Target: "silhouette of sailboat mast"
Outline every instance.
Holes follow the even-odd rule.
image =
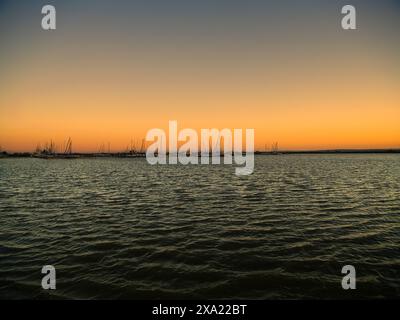
[[[72,153],[72,139],[69,137],[66,143],[64,143],[64,147],[63,147],[61,152],[57,152],[57,147],[53,140],[50,140],[50,144],[46,142],[43,148],[42,148],[40,144],[38,144],[33,154],[32,153],[32,157],[49,159],[58,158],[75,158],[78,156]]]

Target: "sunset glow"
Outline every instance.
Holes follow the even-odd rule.
[[[375,17],[360,25],[359,30],[347,33],[340,29],[340,13],[337,5],[325,4],[323,13],[287,5],[287,15],[297,16],[283,25],[277,23],[273,8],[253,6],[240,18],[240,6],[230,8],[231,14],[219,19],[218,13],[226,9],[215,4],[215,13],[205,10],[200,4],[171,9],[145,7],[126,3],[115,8],[109,3],[92,6],[88,3],[80,5],[78,12],[72,13],[75,2],[58,4],[59,17],[57,31],[44,33],[39,27],[40,6],[26,3],[4,5],[1,12],[0,35],[2,46],[0,57],[0,146],[8,151],[32,151],[37,144],[52,140],[60,144],[71,136],[75,151],[95,151],[102,144],[110,144],[112,151],[124,150],[134,140],[141,140],[150,128],[167,128],[168,120],[177,120],[181,126],[195,128],[255,128],[255,149],[264,149],[277,140],[281,149],[384,148],[400,148],[399,46],[395,32],[400,22],[390,20],[389,6],[367,5],[363,14]]]

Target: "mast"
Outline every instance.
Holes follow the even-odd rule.
[[[271,150],[272,153],[274,154],[278,154],[278,142],[274,142],[276,143],[273,143]]]
[[[67,141],[66,146],[64,152],[66,154],[71,154],[72,152],[72,139],[69,137]]]
[[[141,143],[140,153],[143,153],[144,151],[144,147],[145,139],[142,139],[142,145]]]

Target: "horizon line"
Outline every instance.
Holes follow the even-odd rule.
[[[325,153],[342,152],[352,152],[356,153],[365,152],[400,152],[400,147],[392,147],[388,148],[343,148],[321,149],[281,149],[277,151],[267,150],[254,150],[253,152],[258,154],[262,154],[291,153],[320,153],[327,152]],[[110,151],[99,152],[101,151],[82,151],[70,152],[73,154],[89,155],[102,154],[144,154],[147,152],[131,150]],[[5,154],[11,155],[26,154],[35,154],[35,151],[9,151],[0,149],[0,153]],[[65,154],[65,152],[54,152],[54,154]],[[192,153],[207,153],[200,151],[196,151]],[[229,153],[227,152],[220,152],[220,154]],[[246,152],[244,149],[242,152]],[[212,151],[208,152],[212,154]],[[167,155],[169,152],[167,150]]]

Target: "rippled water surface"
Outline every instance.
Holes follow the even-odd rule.
[[[232,166],[149,166],[145,159],[81,159],[59,160],[25,159],[0,159],[0,298],[234,298],[345,298],[400,297],[400,155],[366,155],[302,155],[256,156],[255,171],[251,176],[236,177]],[[55,265],[57,272],[57,289],[52,291],[41,290],[41,267],[48,264]],[[357,272],[357,289],[344,291],[341,287],[341,267],[347,264],[355,265]]]

